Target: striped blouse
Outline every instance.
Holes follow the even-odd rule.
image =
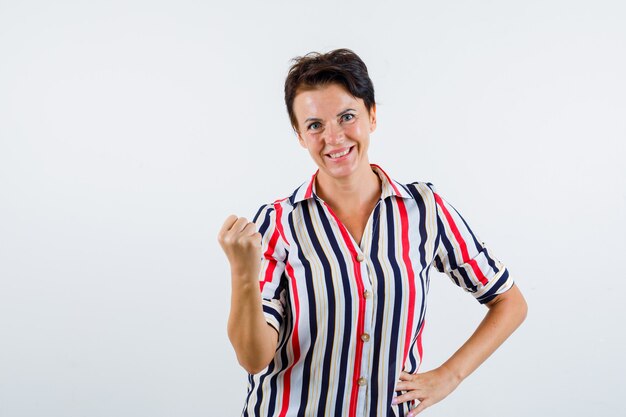
[[[253,220],[263,238],[263,256],[260,279],[263,309],[267,322],[278,331],[278,348],[269,366],[259,373],[248,377],[248,391],[242,416],[405,416],[410,404],[391,405],[401,371],[417,373],[422,357],[421,335],[424,326],[430,267],[447,274],[455,284],[474,295],[480,303],[485,303],[509,289],[513,283],[505,266],[497,260],[472,231],[458,212],[436,192],[430,183],[401,184],[393,180],[377,165],[371,165],[382,181],[381,196],[368,221],[359,246],[329,206],[315,193],[315,175],[289,197],[261,207]]]

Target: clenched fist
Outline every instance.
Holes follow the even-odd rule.
[[[218,240],[227,257],[230,264],[233,277],[238,276],[245,280],[256,281],[259,273],[261,260],[262,240],[261,234],[257,232],[255,224],[242,217],[238,217],[234,215],[230,215],[225,221],[218,235]]]

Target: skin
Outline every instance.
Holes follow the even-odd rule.
[[[300,145],[307,150],[319,169],[316,179],[316,192],[329,206],[359,244],[367,221],[381,194],[380,178],[372,171],[368,157],[370,134],[376,129],[376,108],[372,107],[369,112],[365,106],[363,100],[353,97],[341,85],[331,84],[324,87],[299,92],[295,97],[293,106],[298,124],[296,131]],[[334,159],[330,155],[350,149],[349,155]]]
[[[253,374],[258,373],[266,367],[273,357],[278,343],[278,333],[266,322],[263,312],[258,277],[260,272],[261,250],[261,236],[256,230],[255,224],[242,217],[230,215],[224,223],[218,235],[218,240],[228,259],[231,269],[231,306],[227,329],[229,338],[233,346],[240,364],[248,373]]]
[[[360,242],[367,220],[380,196],[381,186],[379,178],[371,169],[368,157],[370,134],[376,129],[376,107],[367,110],[362,99],[356,98],[337,83],[297,92],[293,105],[297,123],[295,127],[300,145],[307,150],[319,169],[316,179],[316,193],[328,204],[356,241]],[[266,367],[272,359],[278,343],[276,331],[266,323],[262,310],[258,278],[261,254],[261,235],[256,232],[255,224],[231,214],[226,220],[217,237],[231,265],[232,294],[228,333],[241,365],[250,373],[257,373]],[[416,374],[402,373],[395,389],[404,393],[392,399],[394,404],[417,400],[418,404],[407,416],[412,417],[446,397],[503,343],[525,319],[528,306],[516,285],[508,291],[499,295],[487,304],[488,312],[471,337],[442,365],[430,371]],[[333,159],[331,155],[351,150],[346,156]]]

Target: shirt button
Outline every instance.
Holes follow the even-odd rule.
[[[363,386],[367,384],[367,379],[364,377],[362,377],[358,379],[357,383],[359,386]]]
[[[369,290],[365,290],[363,294],[363,296],[366,300],[367,299],[371,298],[372,294]]]
[[[358,262],[362,262],[365,259],[363,255],[362,254],[358,254],[356,259],[357,259]]]
[[[370,339],[370,335],[367,333],[363,333],[361,336],[361,340],[364,342],[368,342]]]

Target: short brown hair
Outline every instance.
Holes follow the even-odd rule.
[[[354,97],[362,99],[369,113],[375,102],[373,84],[368,74],[366,65],[356,53],[349,49],[342,48],[330,51],[326,53],[311,52],[303,56],[292,59],[293,64],[290,68],[285,83],[285,102],[292,127],[297,131],[297,122],[293,109],[293,104],[296,94],[303,90],[312,89],[332,83],[340,84]]]

